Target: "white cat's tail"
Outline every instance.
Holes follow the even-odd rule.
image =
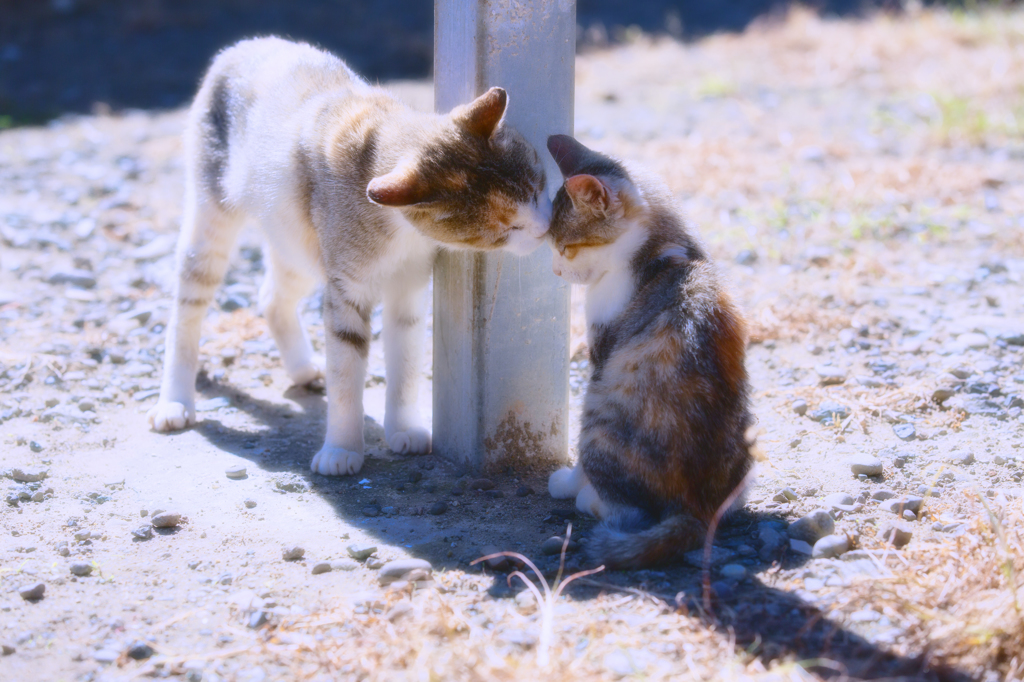
[[[703,546],[707,531],[706,524],[692,516],[685,514],[667,516],[652,525],[650,517],[638,509],[627,509],[607,518],[593,530],[587,543],[587,554],[593,562],[604,565],[609,569],[638,569],[681,562],[685,553],[698,549]]]

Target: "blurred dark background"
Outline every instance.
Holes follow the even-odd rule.
[[[340,54],[355,70],[372,80],[428,77],[432,63],[433,2],[429,0],[0,0],[0,127],[42,121],[62,113],[91,111],[98,103],[115,109],[176,107],[188,102],[206,65],[217,50],[242,37],[271,33],[312,42]],[[579,49],[627,40],[634,26],[648,33],[692,38],[718,31],[738,31],[759,18],[783,15],[790,2],[781,0],[578,0]],[[899,11],[901,0],[811,0],[808,4],[826,15],[855,15],[874,10]]]

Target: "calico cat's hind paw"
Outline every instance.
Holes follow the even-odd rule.
[[[314,457],[311,463],[311,471],[327,476],[336,476],[353,475],[361,470],[364,460],[364,455],[344,448],[324,445]]]
[[[577,495],[583,486],[581,471],[576,468],[565,467],[553,472],[549,478],[548,486],[550,496],[555,499],[570,499]]]
[[[432,451],[432,436],[430,431],[421,427],[411,427],[406,430],[396,432],[387,437],[387,442],[390,449],[397,454],[426,454]]]
[[[604,519],[609,517],[611,510],[607,504],[601,499],[593,485],[587,484],[579,493],[576,498],[576,506],[579,511],[589,514],[598,519]]]
[[[183,429],[195,423],[195,415],[194,410],[178,402],[160,402],[148,411],[147,417],[150,427],[157,432],[166,432]]]

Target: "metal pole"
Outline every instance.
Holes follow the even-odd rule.
[[[434,269],[433,440],[435,452],[480,470],[561,463],[567,458],[569,302],[569,285],[552,274],[550,249],[544,246],[525,258],[499,253],[442,252]],[[497,85],[506,89],[510,97],[505,122],[524,134],[545,161],[549,195],[555,192],[562,176],[545,148],[548,135],[573,132],[575,34],[575,0],[435,0],[435,107],[443,113]]]

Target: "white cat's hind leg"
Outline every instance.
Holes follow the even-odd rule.
[[[217,287],[223,279],[230,253],[242,223],[241,216],[224,210],[213,199],[206,199],[197,204],[193,189],[187,191],[182,231],[179,240],[177,257],[178,277],[167,333],[164,367],[158,404],[149,411],[147,416],[151,428],[159,432],[183,429],[195,422],[195,380],[197,371],[201,324]]]
[[[564,467],[552,473],[549,478],[548,485],[550,496],[555,499],[569,499],[575,497],[587,484],[586,476],[581,466],[578,464],[574,468]]]
[[[306,385],[323,380],[325,362],[315,356],[307,333],[301,322],[297,309],[300,300],[310,293],[315,284],[315,278],[294,267],[290,267],[271,252],[268,262],[267,272],[259,293],[260,308],[266,318],[279,350],[285,370],[294,385]]]
[[[426,454],[432,450],[432,434],[422,422],[417,403],[425,334],[425,294],[433,261],[431,257],[416,261],[407,261],[401,270],[388,284],[384,293],[384,309],[383,334],[386,368],[385,438],[391,451],[402,454]]]

